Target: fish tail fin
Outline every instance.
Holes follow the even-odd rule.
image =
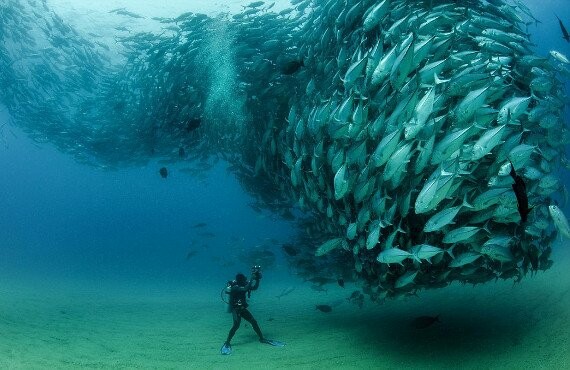
[[[536,100],[540,100],[540,98],[536,96],[533,90],[531,88],[531,97]]]
[[[482,230],[484,230],[487,234],[491,235],[491,232],[488,227],[490,220],[488,220],[485,224],[484,226],[483,224]]]
[[[480,130],[486,130],[487,128],[486,126],[482,126],[482,125],[476,122],[470,127],[474,127]]]
[[[464,196],[463,201],[461,206],[463,207],[470,208],[474,208],[474,206],[468,202],[467,197],[467,192]]]
[[[446,249],[446,251],[452,259],[455,259],[455,257],[453,253],[453,250],[457,244],[455,242],[450,248]]]
[[[401,228],[402,220],[403,219],[401,219],[397,227],[397,230],[401,233],[405,233],[403,234],[408,233],[403,229]]]
[[[440,78],[434,71],[434,81],[435,85],[437,85],[449,82],[452,79],[444,79]]]
[[[521,137],[519,141],[519,144],[523,142],[523,135],[525,135],[527,133],[531,132],[531,130],[524,127],[525,126],[521,124]]]

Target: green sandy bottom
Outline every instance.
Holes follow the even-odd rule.
[[[220,355],[219,350],[231,325],[231,320],[219,298],[220,284],[186,283],[179,286],[150,284],[113,284],[67,280],[3,279],[0,283],[0,369],[69,368],[189,368],[212,369],[267,368],[359,368],[392,369],[396,368],[467,369],[570,369],[570,254],[565,251],[552,268],[515,284],[510,280],[475,287],[455,284],[445,289],[420,293],[418,297],[376,305],[368,302],[362,310],[345,300],[355,287],[348,284],[346,289],[330,285],[328,292],[316,292],[300,281],[288,284],[271,280],[271,273],[267,271],[259,291],[252,296],[250,309],[259,322],[266,337],[287,342],[286,348],[279,348],[259,343],[250,326],[244,322],[231,343],[235,352],[229,356]],[[441,314],[441,323],[420,331],[410,326],[415,316]],[[327,314],[316,310],[314,304],[333,304],[333,312]],[[280,300],[274,297],[290,284],[297,289]]]

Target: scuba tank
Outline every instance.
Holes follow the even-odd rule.
[[[230,296],[229,295],[231,294],[231,290],[233,285],[237,284],[238,283],[234,280],[235,281],[228,281],[226,285],[226,287],[221,290],[221,297],[222,301],[226,304],[226,311],[227,313],[231,313],[232,309],[231,304],[231,300],[229,297],[226,301],[225,296],[226,295]]]

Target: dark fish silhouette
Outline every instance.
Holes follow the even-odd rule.
[[[281,69],[281,73],[285,75],[289,75],[293,74],[299,70],[300,68],[304,66],[304,62],[301,58],[301,60],[292,60],[282,65]]]
[[[540,253],[537,247],[533,244],[532,244],[528,252],[529,261],[531,265],[532,270],[536,271],[537,269],[538,271]]]
[[[310,288],[315,291],[320,292],[327,292],[329,291],[325,288],[324,288],[320,285],[311,285]]]
[[[280,216],[285,220],[289,221],[293,221],[297,218],[295,216],[290,210],[286,209],[280,213]]]
[[[186,124],[186,131],[189,132],[194,130],[200,127],[201,125],[201,119],[199,118],[193,118],[189,120],[188,121]]]
[[[162,178],[167,178],[168,174],[168,171],[166,167],[161,167],[163,168],[160,168],[159,172]]]
[[[417,329],[423,329],[427,328],[431,326],[436,322],[441,322],[439,319],[439,315],[435,316],[420,316],[414,319],[412,323],[412,326]]]
[[[180,147],[178,153],[180,158],[185,158],[186,156],[186,155],[185,151],[183,147]]]
[[[555,15],[557,19],[558,19],[562,34],[563,34],[563,39],[564,39],[568,42],[570,42],[570,35],[563,24],[561,20],[558,16]]]
[[[336,280],[333,279],[324,277],[317,276],[309,279],[307,280],[309,281],[320,286],[327,284],[332,283]]]
[[[526,190],[526,185],[524,181],[521,176],[517,175],[511,161],[511,169],[510,174],[515,182],[512,186],[516,196],[517,202],[517,206],[521,219],[521,223],[526,223],[528,215],[532,209],[532,206],[530,209],[528,203],[528,198]]]
[[[330,305],[326,305],[322,304],[320,305],[316,305],[316,309],[320,311],[325,313],[329,313],[332,312],[332,307]]]
[[[358,305],[359,308],[362,308],[364,304],[364,302],[365,296],[362,294],[360,294],[360,296],[352,301],[352,303]]]
[[[291,286],[284,289],[283,290],[280,294],[275,297],[280,299],[280,298],[289,294],[295,290],[295,287]]]
[[[356,291],[353,291],[349,298],[346,299],[349,301],[350,301],[354,299],[358,299],[361,294],[359,290],[354,290]]]
[[[198,223],[192,226],[194,228],[201,228],[207,226],[207,224],[205,223]]]
[[[291,244],[283,244],[282,247],[283,250],[287,255],[292,256],[296,256],[298,253],[297,249]]]
[[[110,13],[112,12],[120,15],[124,15],[133,18],[146,18],[135,13],[128,11],[124,8],[120,8],[122,9],[116,9],[110,12]]]
[[[188,260],[195,256],[197,253],[197,251],[193,250],[192,250],[187,253],[186,260]]]
[[[344,288],[345,284],[344,280],[343,278],[339,278],[337,281],[337,282],[339,286]]]
[[[538,248],[535,244],[532,244],[525,240],[525,241],[519,239],[517,242],[517,247],[523,251],[522,270],[523,274],[528,273],[530,267],[531,272],[537,271],[539,266],[539,262],[540,252]]]

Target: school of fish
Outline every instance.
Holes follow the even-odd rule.
[[[558,175],[559,168],[568,166],[564,150],[570,138],[562,117],[566,100],[562,82],[570,75],[568,59],[557,50],[544,57],[533,54],[527,28],[534,18],[519,1],[293,0],[290,8],[275,13],[270,5],[258,0],[231,17],[187,13],[174,18],[156,18],[160,31],[118,36],[119,62],[104,41],[91,41],[67,25],[40,0],[9,0],[0,7],[0,36],[4,42],[0,54],[0,99],[8,108],[15,122],[37,140],[50,142],[84,162],[105,166],[119,166],[148,161],[151,157],[174,161],[183,160],[205,169],[219,158],[226,160],[246,191],[256,198],[258,205],[286,217],[298,214],[299,233],[295,253],[288,256],[302,274],[349,275],[365,283],[365,291],[373,300],[414,294],[418,290],[445,286],[454,281],[477,284],[500,278],[518,280],[528,272],[550,268],[552,246],[558,235],[570,239],[570,225],[556,201],[563,201],[567,190]],[[139,17],[125,10],[116,10],[117,16]]]

